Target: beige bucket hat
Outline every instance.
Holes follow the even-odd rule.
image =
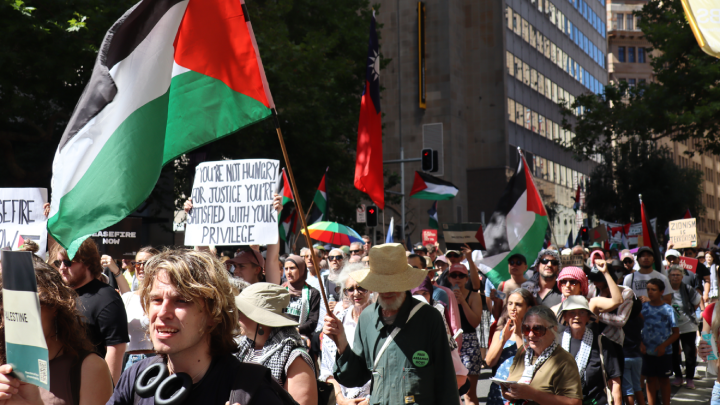
[[[572,310],[580,309],[584,309],[588,311],[590,317],[590,321],[596,321],[597,319],[596,315],[590,310],[588,301],[585,296],[578,295],[574,295],[568,297],[561,305],[558,311],[557,317],[558,321],[561,325],[568,325],[564,320],[564,312]]]
[[[371,291],[380,293],[393,292],[408,291],[420,285],[420,284],[427,275],[426,270],[414,268],[407,263],[407,258],[405,250],[401,244],[397,243],[388,243],[374,246],[370,249],[369,256],[370,265],[369,269],[358,270],[350,273],[350,277],[356,281],[359,285]]]
[[[261,325],[273,327],[298,326],[297,322],[284,315],[283,310],[290,304],[290,293],[284,288],[278,285],[270,283],[260,282],[251,285],[245,288],[235,299],[236,306],[242,313],[253,321]]]

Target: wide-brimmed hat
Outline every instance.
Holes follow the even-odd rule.
[[[244,289],[239,295],[235,297],[235,302],[238,309],[247,317],[258,324],[273,327],[297,326],[299,323],[282,314],[283,310],[289,305],[291,297],[289,292],[284,288],[276,284],[271,283],[259,282],[251,285]]]
[[[573,310],[578,309],[584,309],[588,311],[591,320],[597,320],[596,316],[592,312],[589,307],[588,301],[586,297],[579,295],[574,295],[568,297],[561,305],[558,311],[557,317],[559,324],[566,325],[563,315],[565,311]]]
[[[388,243],[371,247],[369,254],[370,268],[354,271],[349,274],[351,278],[364,288],[379,293],[407,291],[411,290],[419,285],[427,275],[426,271],[422,269],[417,269],[408,264],[405,250],[401,244],[397,243]]]

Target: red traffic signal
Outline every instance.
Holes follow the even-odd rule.
[[[377,226],[378,222],[378,214],[377,207],[375,206],[369,206],[366,210],[366,225],[369,227],[373,227]]]

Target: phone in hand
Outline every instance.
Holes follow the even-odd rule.
[[[502,386],[506,387],[513,384],[518,384],[518,382],[514,381],[508,381],[496,378],[492,377],[494,378],[490,378],[490,381]]]

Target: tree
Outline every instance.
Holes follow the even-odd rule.
[[[580,157],[606,150],[618,142],[622,142],[631,137],[642,140],[657,141],[663,138],[678,141],[696,139],[695,151],[720,154],[720,87],[716,85],[720,79],[720,61],[702,51],[695,40],[683,10],[680,0],[650,0],[637,14],[640,18],[639,27],[652,46],[653,56],[647,52],[655,73],[655,81],[631,88],[624,82],[612,83],[605,87],[605,96],[586,94],[577,97],[571,108],[582,107],[585,113],[576,119],[569,108],[564,109],[564,127],[575,132],[576,136],[568,146]]]
[[[658,217],[658,230],[665,229],[668,221],[680,219],[688,208],[695,216],[701,216],[705,211],[702,199],[703,182],[702,173],[698,170],[678,167],[673,161],[668,148],[656,146],[654,142],[630,140],[604,154],[604,161],[598,165],[590,176],[586,194],[586,210],[602,219],[621,223],[640,222],[640,207],[638,194],[642,194],[645,205],[651,218]]]

